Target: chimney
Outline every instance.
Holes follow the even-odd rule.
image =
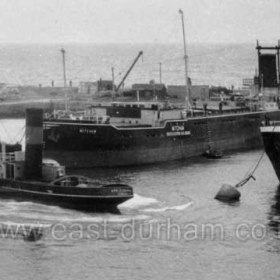
[[[31,180],[42,179],[42,170],[43,148],[43,109],[31,108],[26,110],[26,132],[25,137],[26,135],[25,159],[25,179]]]

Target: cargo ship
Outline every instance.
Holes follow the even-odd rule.
[[[280,119],[280,111],[260,112],[242,112],[226,113],[222,115],[208,116],[200,116],[189,118],[181,116],[181,110],[131,107],[111,106],[104,106],[97,109],[106,111],[106,115],[113,119],[121,119],[122,123],[117,124],[104,121],[103,123],[93,121],[77,120],[76,121],[56,119],[44,121],[44,152],[47,156],[55,159],[72,168],[107,167],[139,165],[174,160],[178,160],[201,155],[210,148],[214,150],[218,149],[224,152],[242,149],[249,149],[261,147],[262,141],[259,128],[266,114],[275,119]],[[144,120],[140,117],[144,115]]]
[[[119,213],[117,206],[121,203],[133,197],[133,191],[130,186],[123,184],[104,184],[83,176],[75,175],[66,175],[64,166],[62,166],[55,161],[49,159],[43,160],[43,131],[42,127],[43,121],[43,113],[41,109],[28,109],[26,119],[26,147],[24,152],[19,144],[9,145],[2,143],[1,147],[0,170],[0,198],[19,200],[27,200],[58,206],[86,211],[109,212]]]
[[[261,128],[260,127],[263,140],[265,151],[269,158],[271,162],[279,181],[280,181],[280,122],[278,121],[266,121],[266,123]]]
[[[280,46],[272,47],[262,47],[257,43],[259,71],[257,76],[252,79],[255,95],[255,100],[261,101],[262,105],[257,104],[247,107],[227,109],[220,108],[216,110],[204,108],[191,108],[188,101],[186,108],[180,108],[166,103],[133,102],[135,103],[114,102],[107,104],[92,105],[84,114],[69,114],[61,115],[55,114],[44,119],[44,151],[47,156],[56,159],[67,166],[73,168],[110,167],[138,165],[184,159],[204,154],[212,150],[227,152],[237,150],[259,148],[263,143],[259,128],[266,118],[280,120],[279,102],[280,74],[279,52]],[[189,102],[188,81],[186,78],[186,98]],[[274,50],[268,54],[266,50]]]

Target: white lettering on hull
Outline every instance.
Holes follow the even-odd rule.
[[[80,128],[79,131],[80,134],[96,134],[97,130],[95,129]]]
[[[189,131],[178,131],[174,132],[167,132],[166,135],[169,136],[182,136],[191,135],[191,132]]]

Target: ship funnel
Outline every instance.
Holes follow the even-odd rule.
[[[31,108],[26,110],[26,131],[25,135],[26,139],[25,156],[25,178],[30,180],[35,179],[40,179],[42,176],[42,169],[43,147],[43,109]]]

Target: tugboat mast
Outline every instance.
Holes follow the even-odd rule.
[[[180,8],[179,10],[180,15],[181,13],[182,28],[183,34],[184,52],[185,70],[185,78],[186,96],[186,103],[187,111],[191,110],[190,109],[189,94],[188,74],[188,63],[187,65],[188,59],[186,47],[185,33],[184,20],[184,14],[182,10]]]

